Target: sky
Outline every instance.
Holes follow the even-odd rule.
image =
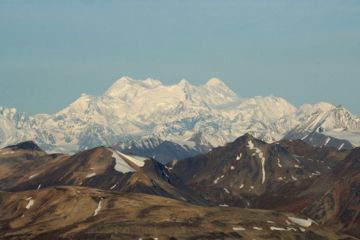
[[[195,85],[204,84],[210,77],[219,77],[242,98],[260,95],[270,95],[283,97],[296,106],[306,103],[326,101],[336,105],[343,105],[355,114],[360,115],[360,0],[305,0],[301,1],[289,0],[177,0],[135,0],[107,1],[101,0],[0,0],[0,106],[11,107],[30,113],[54,113],[67,106],[82,94],[101,95],[121,76],[130,76],[136,79],[152,78],[161,80],[165,84],[174,84],[184,78]]]

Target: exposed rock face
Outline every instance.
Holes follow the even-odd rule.
[[[315,219],[320,222],[336,228],[338,230],[340,230],[356,236],[360,236],[360,148],[356,148],[341,162],[335,167],[332,176],[332,183],[327,191],[318,199],[312,204],[304,210],[304,213],[310,215]]]
[[[26,142],[22,142],[15,145],[11,145],[7,147],[6,148],[6,149],[19,150],[27,150],[42,151],[42,150],[35,142],[31,141],[24,141]]]
[[[31,142],[27,142],[16,145],[7,147],[0,150],[0,189],[7,189],[12,187],[20,181],[25,178],[30,179],[36,176],[34,174],[29,174],[34,170],[38,168],[42,168],[46,169],[46,167],[60,160],[62,155],[52,154],[47,154]]]
[[[161,163],[165,164],[174,160],[179,160],[197,155],[201,153],[200,151],[195,149],[201,149],[201,146],[195,148],[193,147],[189,147],[185,145],[181,145],[171,141],[162,140],[162,139],[154,137],[147,138],[136,139],[124,142],[119,142],[112,147],[122,152],[141,156],[154,158]]]
[[[271,144],[266,143],[257,139],[247,133],[233,142],[223,147],[215,148],[209,153],[182,160],[169,165],[173,168],[172,171],[176,174],[188,185],[201,192],[211,194],[211,199],[219,203],[245,207],[272,208],[290,204],[288,201],[295,197],[304,190],[305,186],[314,181],[322,175],[328,175],[335,164],[346,156],[345,151],[339,152],[331,148],[323,148],[321,149],[310,146],[301,141],[296,142],[288,141],[283,141]]]
[[[355,146],[349,141],[344,139],[340,139],[325,135],[321,133],[315,132],[313,132],[308,135],[303,137],[302,136],[302,140],[307,143],[311,145],[319,147],[324,146],[331,147],[335,148],[339,150],[344,149],[351,149]],[[298,139],[298,137],[294,137],[293,139]]]

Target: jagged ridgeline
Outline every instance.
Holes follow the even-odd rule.
[[[116,81],[102,96],[92,96],[84,94],[69,106],[54,114],[44,114],[30,115],[18,112],[14,109],[0,108],[0,146],[4,147],[13,144],[28,140],[33,140],[43,149],[49,152],[71,153],[99,146],[117,146],[119,150],[155,156],[163,162],[196,155],[225,144],[248,132],[259,139],[270,143],[284,138],[289,139],[301,139],[315,146],[330,146],[340,149],[349,149],[360,144],[360,122],[359,117],[352,114],[342,106],[335,106],[328,103],[320,103],[312,105],[306,104],[298,108],[292,105],[284,99],[279,97],[256,97],[245,99],[238,96],[220,80],[215,78],[209,80],[205,85],[195,86],[184,80],[174,85],[165,85],[155,79],[135,80],[125,76]],[[167,147],[177,150],[175,154],[165,153]]]

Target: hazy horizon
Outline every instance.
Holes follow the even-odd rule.
[[[78,98],[80,94],[101,95],[119,78],[126,75],[136,79],[152,78],[161,80],[165,84],[175,84],[184,78],[195,85],[204,84],[210,77],[218,77],[242,98],[273,95],[284,98],[297,107],[305,103],[329,102],[334,105],[343,105],[355,114],[360,115],[360,66],[360,4],[356,1],[240,1],[160,1],[156,2],[140,1],[42,1],[15,1],[5,0],[0,2],[0,29],[2,33],[0,40],[0,106],[13,107],[28,113],[54,113],[65,107]]]

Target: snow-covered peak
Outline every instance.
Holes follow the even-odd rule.
[[[148,78],[142,81],[144,84],[146,86],[150,88],[152,88],[157,87],[162,85],[162,82],[159,80],[154,79],[150,78]]]
[[[96,97],[82,93],[81,96],[67,107],[57,113],[57,115],[70,114],[68,113],[74,114],[78,114],[86,112],[89,108],[91,106],[92,102],[96,101]]]
[[[198,87],[198,90],[201,96],[208,105],[215,108],[222,108],[224,107],[237,105],[239,103],[240,99],[235,92],[234,92],[223,82],[220,79],[216,78],[210,78],[207,83],[203,85]]]
[[[313,105],[314,110],[315,109],[318,109],[322,111],[329,111],[335,108],[335,106],[329,103],[325,102],[320,102],[318,103]]]
[[[225,83],[220,79],[215,77],[211,78],[210,78],[205,85],[208,86],[223,86],[221,87],[225,86],[227,87]]]
[[[76,105],[78,107],[86,109],[88,105],[92,98],[91,96],[84,93],[82,93],[78,99],[69,106],[73,106],[71,105],[75,106]]]
[[[141,82],[135,80],[130,77],[126,76],[124,76],[117,80],[105,93],[106,96],[114,97],[118,97],[120,96],[135,84],[137,85]]]
[[[318,111],[312,112],[314,111],[310,111],[303,117],[302,117],[300,125],[296,128],[302,129],[302,131],[306,131],[311,132],[315,130],[322,132],[325,131],[334,131],[353,130],[360,131],[360,122],[359,117],[355,116],[342,106],[335,107],[331,107],[331,105],[329,105],[327,110],[316,108]]]
[[[156,88],[164,86],[163,85],[161,81],[156,79],[148,78],[144,80],[136,80],[130,77],[126,76],[119,78],[105,93],[105,96],[112,97],[122,97],[129,91],[136,91],[139,89],[151,89]]]
[[[342,106],[336,106],[338,107],[332,109],[325,115],[321,124],[321,126],[325,129],[331,130],[336,129],[341,130],[339,129],[346,130],[356,130],[360,131],[360,118],[354,115],[345,108]]]
[[[6,116],[10,117],[13,116],[17,113],[17,109],[15,108],[5,108],[0,106],[0,115]]]
[[[254,117],[260,120],[265,118],[272,119],[279,119],[285,116],[291,115],[295,113],[297,109],[291,104],[286,100],[280,97],[268,96],[262,97],[264,96],[258,96],[244,100],[240,105],[239,108],[243,110],[247,110],[254,113]]]
[[[360,145],[360,118],[354,115],[345,108],[341,106],[336,107],[332,105],[324,103],[321,103],[313,106],[308,106],[300,108],[301,114],[298,113],[298,119],[299,123],[287,134],[286,138],[297,139],[301,138],[304,139],[311,134],[319,134],[336,138],[342,140],[348,140],[352,144],[356,146]]]
[[[223,81],[218,78],[211,78],[211,80],[210,78],[204,86],[203,84],[203,88],[205,88],[209,91],[212,91],[214,94],[217,91],[222,94],[227,94],[230,96],[228,97],[233,97],[236,95]]]
[[[184,87],[187,86],[192,85],[189,83],[190,82],[185,79],[181,79],[178,84],[178,86]]]
[[[298,115],[309,114],[311,114],[317,112],[326,112],[331,110],[335,108],[335,106],[329,103],[324,102],[320,102],[312,105],[310,104],[305,104],[300,107],[297,112]]]
[[[135,80],[132,78],[128,76],[124,76],[115,81],[111,87],[109,88],[112,89],[117,89],[115,88],[119,87],[129,84],[134,83],[138,80]]]

